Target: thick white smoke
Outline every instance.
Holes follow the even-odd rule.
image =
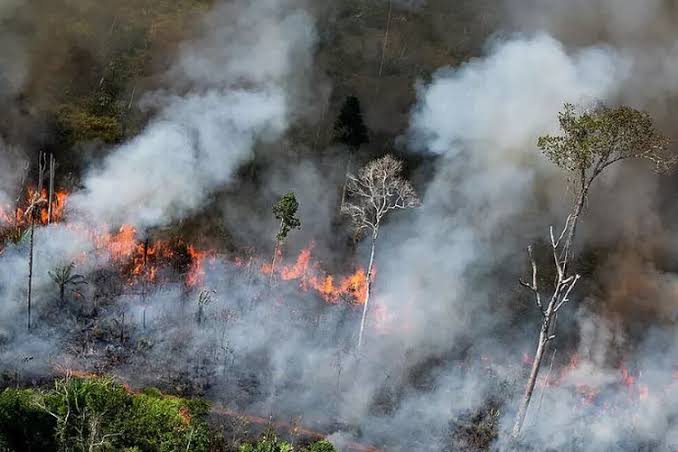
[[[71,205],[83,214],[101,222],[112,224],[129,223],[142,228],[165,224],[180,218],[200,207],[211,193],[229,183],[240,165],[250,158],[257,142],[271,142],[281,137],[293,118],[294,93],[305,88],[299,84],[311,66],[311,54],[315,41],[314,21],[307,13],[285,2],[267,0],[262,2],[236,2],[226,4],[212,14],[206,24],[207,37],[183,48],[183,57],[170,74],[187,93],[172,95],[162,92],[149,96],[146,102],[160,109],[157,116],[140,136],[114,150],[99,167],[89,171],[84,180],[84,190],[72,196]]]

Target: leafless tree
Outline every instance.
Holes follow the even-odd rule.
[[[555,330],[558,311],[566,304],[580,276],[569,271],[572,260],[572,248],[578,223],[592,184],[607,168],[617,162],[628,159],[643,159],[651,162],[657,171],[662,172],[670,170],[678,160],[673,152],[669,150],[667,139],[656,129],[650,116],[646,113],[624,106],[613,108],[601,105],[580,113],[569,103],[559,115],[561,135],[539,137],[538,146],[553,163],[570,173],[575,193],[575,199],[562,231],[556,236],[550,227],[550,245],[555,271],[555,279],[548,298],[542,298],[542,289],[539,284],[538,269],[531,245],[528,250],[532,273],[530,282],[520,282],[533,293],[535,304],[542,317],[537,347],[530,374],[512,431],[514,437],[518,436],[522,428],[547,346],[556,337]]]
[[[382,222],[388,213],[394,210],[412,208],[418,206],[419,200],[415,191],[409,182],[401,176],[403,166],[402,161],[396,159],[390,154],[369,163],[359,171],[358,175],[349,177],[347,188],[349,197],[342,210],[343,213],[351,217],[357,233],[369,233],[371,240],[371,249],[369,262],[366,275],[366,293],[364,301],[358,340],[358,348],[362,346],[365,323],[370,299],[376,244]]]
[[[41,152],[39,158],[39,170],[37,190],[29,201],[31,201],[24,215],[30,221],[29,232],[29,255],[28,266],[29,264],[27,299],[27,329],[31,330],[31,316],[32,294],[33,265],[34,251],[34,234],[36,217],[42,207],[48,202],[42,195],[42,191],[45,171],[46,167],[46,158],[45,154]]]

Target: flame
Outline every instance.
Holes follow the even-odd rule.
[[[5,228],[9,227],[16,228],[24,228],[30,224],[30,218],[27,217],[26,213],[32,201],[37,198],[45,201],[35,213],[35,219],[38,224],[45,225],[50,222],[48,199],[49,195],[47,189],[42,189],[38,197],[37,194],[37,189],[33,187],[27,187],[23,198],[19,200],[18,205],[14,208],[8,205],[0,206],[0,224]],[[69,193],[64,190],[57,190],[53,195],[51,206],[51,222],[55,223],[63,220],[65,216],[65,210]]]
[[[210,252],[197,250],[193,245],[189,245],[187,250],[188,254],[191,258],[191,264],[186,279],[187,286],[192,287],[203,285],[205,278],[205,262],[207,258],[211,258],[214,260]]]
[[[314,291],[326,302],[335,304],[343,300],[356,304],[363,304],[367,293],[367,283],[366,272],[362,267],[358,267],[352,274],[339,279],[325,273],[320,267],[320,263],[312,260],[312,250],[314,243],[300,251],[294,263],[290,265],[278,264],[282,259],[282,252],[278,246],[276,252],[276,265],[274,269],[272,263],[265,263],[261,265],[261,273],[268,274],[274,273],[284,281],[296,281],[303,292]],[[372,271],[372,282],[376,272]]]

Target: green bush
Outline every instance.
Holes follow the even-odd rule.
[[[335,447],[328,440],[322,440],[314,443],[306,449],[306,452],[336,452]]]
[[[46,391],[8,389],[0,394],[0,436],[10,450],[37,450],[46,451],[67,450],[80,451],[89,450],[93,443],[93,451],[123,450],[138,452],[186,450],[188,445],[192,451],[207,451],[209,446],[209,432],[204,419],[209,407],[204,402],[163,395],[158,390],[135,394],[109,378],[63,379],[56,382],[54,389]]]
[[[36,391],[28,390],[6,389],[0,393],[0,451],[9,450],[33,450],[48,451],[57,449],[53,433],[56,425],[55,419],[46,412],[35,405],[37,395]]]
[[[266,432],[256,444],[252,444],[248,443],[241,445],[239,452],[293,452],[294,449],[292,445],[279,439],[273,432]]]
[[[296,449],[292,445],[287,442],[280,440],[275,433],[271,431],[264,433],[257,443],[253,444],[248,443],[244,444],[240,447],[239,452],[292,452]],[[336,452],[336,450],[332,444],[326,440],[322,440],[312,444],[308,447],[301,450],[301,452]]]

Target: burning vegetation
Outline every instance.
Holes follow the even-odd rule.
[[[420,0],[311,2],[303,0],[123,0],[103,7],[92,0],[38,0],[0,5],[0,268],[0,450],[181,450],[239,452],[610,450],[678,450],[677,270],[673,176],[678,150],[672,114],[678,96],[676,54],[677,9],[669,0],[632,1],[478,0]]]

